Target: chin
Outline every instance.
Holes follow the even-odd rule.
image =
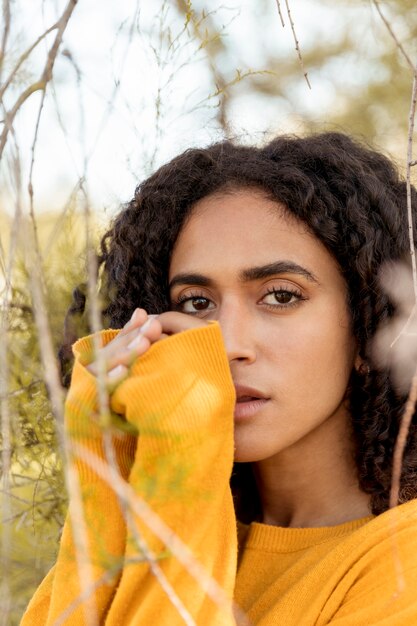
[[[234,461],[240,463],[245,463],[256,462],[264,460],[272,455],[270,451],[259,449],[259,447],[250,443],[245,443],[244,445],[240,444],[235,444]]]

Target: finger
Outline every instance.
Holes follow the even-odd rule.
[[[86,367],[93,375],[97,376],[104,362],[104,371],[109,372],[119,365],[130,366],[135,359],[145,353],[149,348],[151,344],[161,338],[162,328],[157,316],[149,316],[145,324],[138,328],[134,329],[122,336],[119,335],[103,348],[99,351],[97,359]]]
[[[140,346],[140,337],[144,336],[152,343],[160,338],[162,330],[161,326],[156,316],[149,316],[142,326],[136,327],[128,331],[126,328],[124,334],[120,333],[100,351],[100,357],[105,359],[107,366],[107,370],[111,369],[117,364],[113,361],[125,352],[134,350]],[[146,345],[142,343],[142,347]],[[136,320],[135,325],[138,324]]]
[[[88,365],[87,364],[87,369],[96,377],[102,369],[104,359],[104,369],[107,378],[109,372],[115,369],[118,365],[129,367],[134,360],[139,356],[145,353],[149,348],[151,344],[149,339],[145,336],[137,333],[133,340],[132,338],[130,348],[126,345],[113,346],[111,351],[106,351],[107,346],[100,351],[97,359]],[[127,336],[127,340],[129,340],[129,336]]]
[[[128,368],[120,364],[108,372],[107,377],[111,380],[115,381],[119,379],[124,377],[128,372]]]
[[[189,315],[183,313],[170,311],[159,315],[158,317],[163,333],[170,335],[194,328],[200,328],[206,326],[208,323],[200,318]]]
[[[135,328],[142,326],[147,321],[148,315],[145,309],[141,308],[136,308],[133,313],[131,317],[121,330],[118,336],[123,336]]]
[[[141,337],[145,337],[151,344],[160,338],[162,331],[162,327],[157,316],[148,316],[147,322],[141,326],[131,331],[121,339],[120,345],[120,349],[124,349],[130,351],[139,346]]]
[[[124,380],[125,380],[128,375],[129,369],[125,366],[120,364],[108,372],[106,379],[106,387],[109,392],[113,392],[116,387]]]

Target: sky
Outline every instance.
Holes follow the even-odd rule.
[[[81,177],[85,179],[84,189],[92,206],[103,215],[113,214],[122,203],[130,198],[137,184],[158,166],[189,146],[205,145],[222,137],[216,118],[215,88],[205,52],[185,28],[171,2],[126,0],[122,1],[79,0],[66,32],[42,113],[35,153],[33,180],[35,211],[60,210],[69,200]],[[196,1],[192,4],[197,9],[209,6],[214,21],[221,27],[230,52],[222,61],[232,79],[237,69],[259,71],[265,69],[266,51],[295,58],[294,42],[287,16],[285,28],[280,25],[276,0]],[[234,88],[236,94],[229,112],[233,134],[248,142],[261,142],[267,133],[297,131],[302,127],[301,118],[288,108],[288,103],[245,92],[243,83]],[[11,34],[11,52],[5,74],[21,52],[61,14],[66,2],[62,0],[15,0]],[[323,36],[330,42],[337,37],[343,25],[337,6],[325,0],[297,0],[290,4],[301,47],[312,45]],[[34,94],[25,104],[16,119],[15,132],[21,170],[20,201],[27,211],[28,201],[27,188],[34,132],[41,94]],[[294,89],[303,109],[316,112],[318,118],[326,119],[326,111],[337,103],[333,77],[346,69],[337,66],[328,68],[328,75],[311,73],[312,90],[308,89],[301,72]],[[47,50],[54,39],[52,33],[31,55],[20,76],[20,86],[6,98],[6,106],[10,106],[22,85],[41,74]],[[14,210],[17,195],[16,168],[10,159],[14,152],[10,143],[8,166],[1,173],[3,207],[9,213]],[[368,6],[353,4],[345,16],[375,44],[371,14]],[[366,79],[359,70],[346,77],[347,85]]]

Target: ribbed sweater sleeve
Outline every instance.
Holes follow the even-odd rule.
[[[137,504],[144,501],[173,534],[183,541],[208,574],[216,580],[228,598],[232,598],[235,580],[237,545],[235,516],[229,482],[233,461],[233,422],[234,390],[218,324],[214,323],[203,328],[186,331],[156,343],[132,365],[130,376],[114,391],[110,407],[139,432],[138,443],[136,438],[119,432],[111,437],[121,478],[131,497],[129,506],[121,506],[118,496],[109,484],[92,469],[89,463],[79,456],[73,459],[81,484],[84,514],[88,533],[88,556],[96,583],[95,600],[100,624],[129,626],[135,624],[183,624],[186,612],[198,624],[209,626],[234,625],[230,609],[219,608],[202,586],[166,545],[155,534],[147,516],[139,515]],[[86,590],[79,578],[70,513],[62,535],[57,563],[32,600],[21,624],[52,624],[67,610],[67,618],[58,623],[74,626],[87,624],[80,592]],[[91,357],[91,337],[75,344],[76,363],[66,405],[66,428],[71,440],[79,444],[104,466],[107,462],[103,444],[103,432],[98,423],[97,383],[84,366]],[[113,338],[112,330],[103,334],[103,344]],[[155,562],[149,563],[149,554],[153,555]]]
[[[222,587],[228,598],[232,599],[236,569],[237,541],[236,523],[229,481],[233,463],[233,411],[235,395],[218,323],[187,331],[159,342],[133,365],[131,377],[119,386],[112,399],[112,408],[136,426],[140,433],[138,446],[129,481],[137,495],[145,500],[167,525],[188,547],[204,568]],[[121,581],[108,615],[108,624],[134,625],[158,623],[173,626],[184,624],[184,619],[150,571],[150,567],[143,559],[140,541],[144,541],[153,554],[158,557],[158,565],[185,609],[197,624],[208,626],[227,626],[235,623],[230,612],[220,608],[210,599],[202,586],[155,535],[145,519],[136,514],[128,531],[125,565]]]

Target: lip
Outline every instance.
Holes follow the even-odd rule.
[[[234,412],[234,417],[236,420],[248,418],[254,416],[270,399],[260,390],[250,387],[235,384],[236,396],[236,400]],[[241,402],[236,401],[240,398],[244,398],[247,397],[248,399]]]

